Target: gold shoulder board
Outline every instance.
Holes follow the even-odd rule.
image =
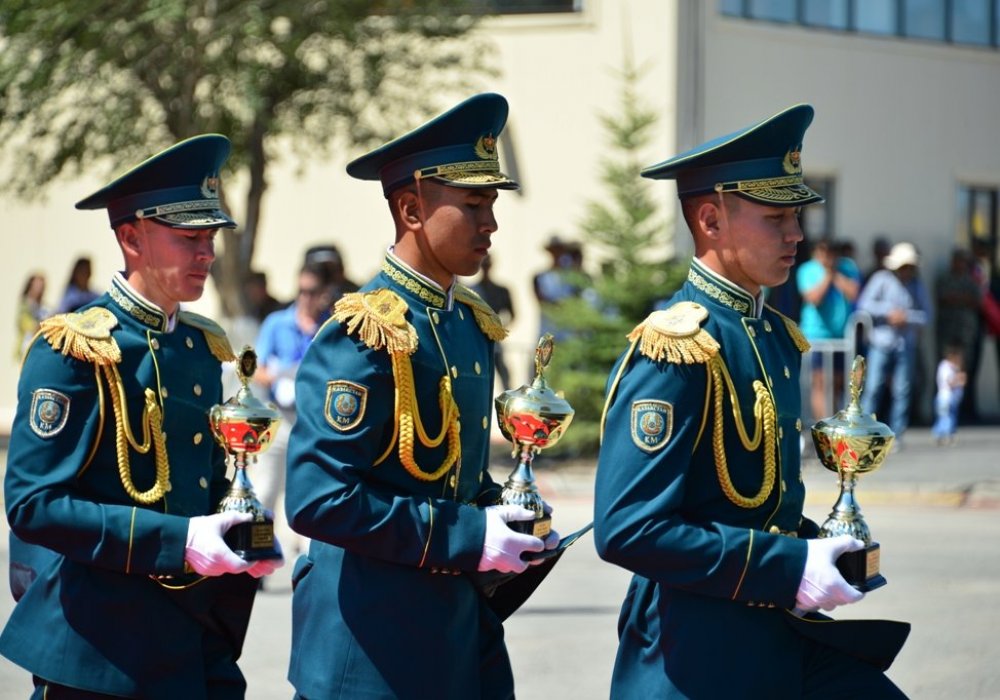
[[[121,351],[111,332],[119,323],[111,311],[102,307],[92,307],[84,311],[57,315],[43,321],[40,325],[40,332],[53,349],[79,360],[101,366],[110,366],[121,362]]]
[[[348,335],[357,334],[361,341],[374,350],[385,348],[391,354],[403,353],[410,356],[417,348],[418,342],[416,330],[406,319],[407,305],[404,299],[389,289],[384,288],[365,292],[347,293],[336,302],[332,318],[346,325]]]
[[[199,329],[203,332],[210,350],[215,357],[221,362],[231,362],[237,359],[223,328],[214,321],[202,315],[187,311],[181,311],[178,316],[179,321]]]
[[[628,339],[632,342],[639,340],[639,350],[641,354],[657,362],[662,360],[677,364],[688,364],[705,363],[719,352],[719,344],[708,332],[702,329],[700,325],[708,316],[708,310],[700,304],[685,301],[677,303],[665,310],[654,311],[628,335]]]
[[[492,341],[500,341],[507,337],[508,331],[503,325],[499,316],[478,294],[468,287],[456,284],[455,299],[472,309],[475,321],[484,334]]]
[[[785,327],[797,349],[802,353],[807,352],[811,346],[809,342],[801,331],[796,322],[781,313],[772,307],[768,305],[767,308],[781,318],[784,323]]]

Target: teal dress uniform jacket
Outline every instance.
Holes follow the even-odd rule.
[[[612,370],[596,484],[595,537],[601,557],[634,572],[619,619],[620,644],[613,675],[612,698],[797,698],[796,667],[779,661],[798,651],[801,637],[788,623],[806,559],[806,543],[795,535],[815,534],[815,524],[802,518],[804,489],[800,473],[800,360],[806,343],[793,323],[766,306],[758,314],[755,298],[694,260],[686,282],[664,311],[656,312],[633,333],[634,342]]]
[[[188,517],[212,513],[227,487],[225,456],[211,436],[206,412],[221,400],[220,359],[233,355],[220,328],[207,319],[181,311],[172,331],[163,312],[138,295],[117,275],[109,291],[79,313],[53,319],[45,338],[35,339],[24,364],[18,387],[18,407],[10,443],[5,484],[6,511],[14,536],[48,551],[0,637],[0,653],[37,676],[58,684],[103,694],[148,698],[242,698],[245,684],[237,664],[256,586],[248,575],[209,578],[185,589],[184,562]],[[164,449],[170,473],[156,476]],[[157,484],[166,492],[156,499]]]
[[[503,337],[498,318],[475,294],[459,285],[446,293],[389,253],[379,274],[357,293],[343,297],[307,352],[297,375],[298,420],[291,435],[285,509],[294,530],[313,539],[309,553],[298,561],[293,576],[293,636],[289,678],[300,695],[311,700],[334,698],[507,698],[513,695],[513,682],[501,624],[465,572],[476,572],[485,536],[484,506],[495,502],[500,491],[487,472],[493,376],[493,338]],[[445,420],[450,393],[458,412]],[[458,458],[448,467],[448,452]]]

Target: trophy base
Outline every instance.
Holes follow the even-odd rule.
[[[239,556],[246,561],[252,561],[281,558],[281,554],[276,550],[272,521],[266,520],[262,522],[252,522],[240,523],[230,528],[224,535],[224,539],[228,546]]]
[[[524,534],[526,534],[543,539],[551,532],[551,516],[546,514],[533,520],[514,521],[508,522],[508,526],[515,531]]]
[[[847,582],[861,592],[870,591],[885,585],[888,581],[879,573],[880,559],[880,544],[873,543],[861,550],[850,552],[846,552],[837,559],[836,566]]]

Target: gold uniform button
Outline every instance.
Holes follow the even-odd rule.
[[[755,337],[756,334],[755,329],[753,326],[748,326],[748,332],[751,337]]]
[[[784,375],[786,378],[790,378],[791,376],[789,368],[786,366],[784,366],[783,371]]]
[[[458,374],[458,372],[457,367],[453,366],[451,368],[451,373],[453,378],[457,378]]]
[[[457,479],[455,474],[452,474],[449,479],[449,484],[451,488],[455,488],[457,484]]]
[[[150,340],[150,345],[154,350],[158,350],[160,346],[158,340],[159,339],[154,338]]]
[[[781,485],[781,489],[782,493],[786,492],[787,488],[786,481],[782,478]]]
[[[767,379],[768,385],[769,387],[773,387],[773,378],[769,375],[768,374]]]
[[[482,419],[482,425],[483,429],[487,429],[489,424],[488,418],[489,417],[485,416]]]
[[[162,398],[167,398],[169,394],[168,390],[165,386],[160,388],[160,393]]]
[[[193,393],[197,396],[201,396],[202,394],[202,388],[199,384],[195,384],[193,387]]]
[[[461,308],[458,309],[458,315],[459,313],[460,320],[464,320],[464,314]]]
[[[772,328],[769,322],[770,321],[765,320],[763,323],[764,330],[769,333],[772,331]]]
[[[440,324],[439,314],[435,311],[431,313],[431,315],[432,321],[436,324]]]
[[[208,481],[204,476],[199,478],[199,486],[205,490],[208,486]]]
[[[780,529],[777,525],[773,525],[769,528],[768,532],[771,534],[780,534]]]
[[[797,419],[796,422],[795,426],[797,431],[801,433],[802,427],[802,423],[801,419]]]
[[[185,340],[185,344],[189,349],[193,349],[194,347],[194,343],[191,337],[186,337]]]
[[[200,432],[194,434],[193,439],[193,443],[196,445],[200,445],[203,439],[203,434]]]
[[[474,364],[474,369],[476,374],[478,375],[482,372],[480,363],[477,360]]]
[[[481,471],[478,476],[478,480],[480,484],[481,484],[483,480],[483,475]]]
[[[779,426],[778,433],[778,435],[779,439],[783,439],[783,426]]]

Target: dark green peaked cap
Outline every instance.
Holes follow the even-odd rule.
[[[500,171],[497,152],[498,138],[505,125],[508,113],[508,103],[503,96],[493,93],[484,93],[473,96],[410,132],[354,160],[346,166],[348,175],[363,180],[380,180],[386,197],[397,188],[419,178],[433,178],[447,185],[468,188],[518,189],[519,184]]]
[[[228,157],[231,147],[229,139],[220,134],[204,134],[184,140],[151,157],[117,177],[112,182],[75,204],[77,209],[107,209],[112,227],[131,219],[153,218],[170,227],[186,229],[232,228],[237,225],[222,208],[218,193],[220,169]]]
[[[804,184],[802,175],[801,152],[804,133],[813,119],[814,111],[811,105],[799,104],[788,108],[774,116],[727,135],[714,139],[686,152],[642,170],[641,176],[653,179],[676,179],[678,196],[682,198],[713,192],[733,192],[747,199],[771,206],[799,206],[824,201],[822,196]]]

